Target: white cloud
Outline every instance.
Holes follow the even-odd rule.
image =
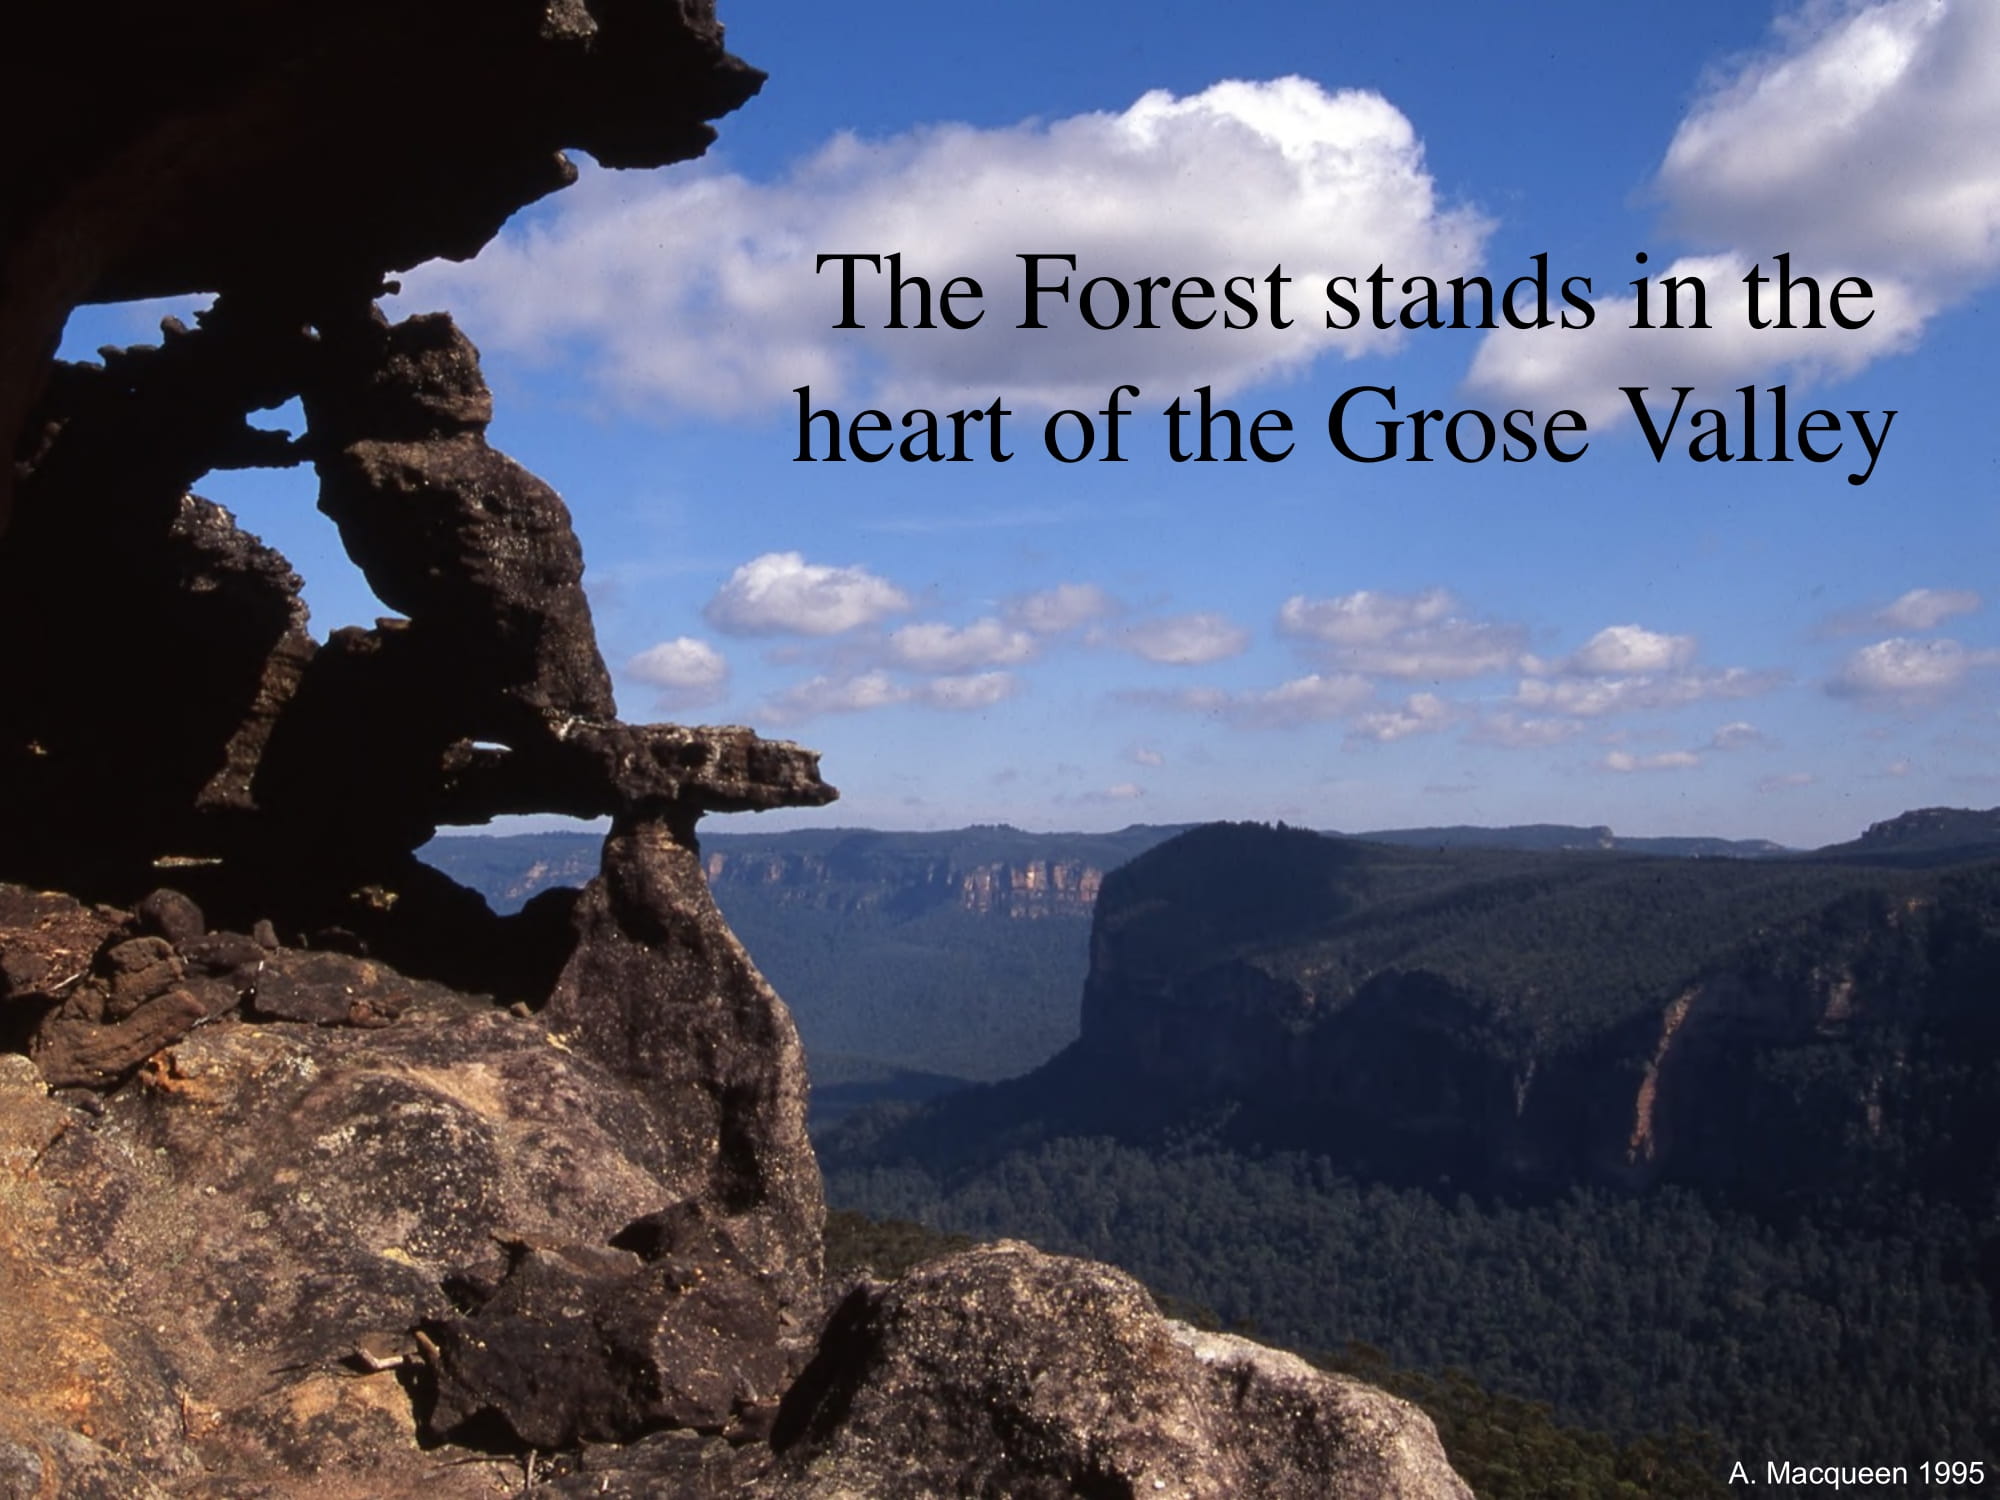
[[[1527,633],[1516,625],[1462,618],[1455,598],[1445,589],[1433,589],[1414,595],[1398,595],[1366,590],[1322,600],[1293,595],[1279,609],[1279,633],[1311,643],[1327,665],[1341,670],[1406,679],[1463,679],[1514,669],[1522,662]]]
[[[1385,265],[1446,278],[1475,268],[1489,226],[1470,210],[1441,206],[1413,125],[1381,95],[1289,79],[1223,82],[1185,98],[1153,91],[1125,110],[991,128],[936,124],[876,142],[841,134],[776,183],[711,171],[615,176],[593,170],[545,211],[506,231],[468,266],[433,263],[408,277],[412,305],[450,305],[484,350],[583,359],[615,399],[631,404],[736,413],[790,407],[793,388],[809,383],[815,402],[984,407],[998,390],[1030,405],[1098,407],[1113,384],[1134,381],[1149,392],[1212,384],[1218,395],[1337,351],[1349,356],[1396,345],[1402,331],[1324,329],[1323,279]],[[1293,278],[1283,310],[1293,327],[1224,328],[1225,297],[1184,301],[1189,318],[1218,313],[1211,326],[1185,331],[1172,319],[1172,290],[1154,295],[1155,330],[1120,336],[1092,330],[1077,313],[1086,281],[1204,276],[1219,292],[1230,278],[1262,278],[1279,265]],[[904,276],[976,279],[984,293],[978,326],[931,335],[885,329],[888,275],[857,267],[857,309],[868,330],[841,330],[841,266],[814,271],[817,255],[900,252]],[[1043,298],[1045,330],[1022,329],[1026,254],[1075,253],[1069,305]],[[1270,296],[1261,280],[1237,288],[1253,300]],[[1048,262],[1041,279],[1059,282],[1066,268]]]
[[[703,609],[704,616],[715,628],[737,635],[796,634],[827,637],[873,623],[911,607],[908,597],[891,583],[856,566],[836,567],[807,563],[799,552],[766,553],[740,566]]]
[[[1742,721],[1735,721],[1718,727],[1711,739],[1708,748],[1720,751],[1728,751],[1770,744],[1769,736],[1752,724]]]
[[[1402,707],[1372,711],[1359,715],[1349,733],[1349,739],[1390,743],[1416,734],[1442,731],[1454,723],[1462,716],[1458,708],[1433,694],[1419,693],[1408,698]]]
[[[1513,702],[1536,712],[1595,718],[1613,712],[1669,708],[1707,700],[1730,700],[1758,696],[1784,683],[1785,673],[1733,667],[1717,671],[1695,670],[1662,676],[1637,676],[1626,678],[1525,678],[1518,683]]]
[[[1692,660],[1697,646],[1693,637],[1685,635],[1666,635],[1635,625],[1608,626],[1595,634],[1564,666],[1565,671],[1583,676],[1604,677],[1677,670]]]
[[[1563,742],[1583,732],[1584,726],[1574,719],[1524,717],[1506,709],[1487,715],[1476,724],[1468,737],[1472,742],[1510,749],[1543,748]]]
[[[1162,752],[1146,747],[1136,747],[1130,753],[1130,759],[1136,764],[1149,767],[1160,767],[1165,765],[1166,759]]]
[[[1855,650],[1827,685],[1829,693],[1880,706],[1917,706],[1942,699],[1958,689],[1972,670],[2000,665],[2000,650],[1973,650],[1950,638],[1919,640],[1897,636]]]
[[[1614,713],[1671,708],[1702,701],[1743,699],[1769,692],[1787,680],[1785,672],[1732,667],[1714,670],[1693,665],[1698,646],[1693,636],[1662,633],[1632,623],[1602,628],[1572,655],[1552,661],[1523,658],[1524,675],[1517,683],[1511,703],[1534,714],[1593,719]],[[1726,726],[1741,731],[1749,725]]]
[[[1691,385],[1721,391],[1783,368],[1801,382],[1839,377],[1916,341],[1928,319],[2000,269],[2000,89],[2000,9],[1987,0],[1888,0],[1840,4],[1811,0],[1779,25],[1774,46],[1707,88],[1677,128],[1655,180],[1672,229],[1719,252],[1644,269],[1654,276],[1697,275],[1709,288],[1711,330],[1632,330],[1633,298],[1602,298],[1590,330],[1495,331],[1482,344],[1470,377],[1474,386],[1540,406],[1574,405],[1595,421],[1625,407],[1617,387]],[[1872,286],[1874,319],[1862,330],[1751,329],[1745,318],[1742,277],[1754,261],[1770,274],[1779,250],[1826,289],[1843,276],[1862,275]],[[1642,273],[1637,266],[1600,277],[1599,293]]]
[[[884,671],[876,670],[843,677],[820,675],[795,685],[763,704],[763,716],[775,723],[789,724],[828,714],[863,712],[909,704],[951,711],[975,711],[988,708],[1016,694],[1019,682],[1011,673],[1000,671],[938,677],[913,686],[896,682]]]
[[[1135,800],[1145,796],[1145,789],[1138,784],[1127,782],[1116,784],[1106,788],[1102,794],[1106,800],[1116,801]]]
[[[1807,5],[1782,29],[1779,46],[1711,89],[1680,125],[1657,176],[1675,226],[1692,237],[1792,249],[1937,285],[1988,274],[2000,263],[2000,89],[2000,10],[1986,0],[1879,0],[1878,4]]]
[[[662,708],[687,708],[713,702],[725,695],[730,670],[724,657],[705,641],[685,636],[651,646],[628,660],[624,673],[634,680],[659,689],[658,706]]]
[[[843,678],[816,676],[786,690],[765,705],[765,716],[775,722],[792,723],[826,714],[870,711],[906,702],[912,695],[909,689],[895,683],[886,673],[876,671]]]
[[[1687,750],[1674,750],[1645,755],[1635,755],[1629,752],[1614,750],[1606,754],[1600,762],[1603,769],[1621,773],[1690,769],[1700,765],[1700,756],[1695,752]]]
[[[1063,583],[1007,601],[1002,613],[1008,622],[1037,635],[1059,634],[1117,613],[1119,609],[1117,601],[1095,584]]]
[[[933,672],[963,672],[973,668],[1018,664],[1033,658],[1037,649],[1035,638],[1023,630],[1009,628],[999,620],[987,617],[962,628],[940,623],[919,623],[901,627],[889,636],[886,650],[893,663],[913,670]]]
[[[1017,692],[1018,681],[1010,672],[990,671],[975,674],[936,678],[917,689],[914,696],[931,706],[956,711],[971,711],[991,707]]]
[[[1793,384],[1787,418],[1794,424],[1816,405],[1801,389],[1851,375],[1876,359],[1912,347],[1931,308],[1910,289],[1880,278],[1872,279],[1874,318],[1862,329],[1753,328],[1748,319],[1748,291],[1742,279],[1757,265],[1769,276],[1771,263],[1733,252],[1681,258],[1665,266],[1632,267],[1632,277],[1650,271],[1654,287],[1650,328],[1634,328],[1636,297],[1602,294],[1595,297],[1597,319],[1587,330],[1499,328],[1484,337],[1467,376],[1475,392],[1531,408],[1540,418],[1564,407],[1580,411],[1595,432],[1634,415],[1624,387],[1641,387],[1656,429],[1665,437],[1676,406],[1675,386],[1694,387],[1672,431],[1668,452],[1685,453],[1701,409],[1719,409],[1728,421],[1732,454],[1742,446],[1742,399],[1735,388],[1783,368]],[[1708,327],[1665,328],[1661,286],[1670,278],[1694,278],[1705,286]],[[1759,395],[1760,456],[1773,455],[1771,398]],[[1818,439],[1821,449],[1844,440],[1840,463],[1862,448],[1850,426],[1838,439]],[[1845,271],[1814,262],[1808,272],[1830,287]],[[1878,433],[1884,419],[1879,411],[1868,418]],[[1768,289],[1762,316],[1770,317]],[[1795,273],[1809,270],[1794,259]],[[1682,316],[1692,318],[1691,301]]]
[[[1444,589],[1432,589],[1416,595],[1398,595],[1365,590],[1331,598],[1314,600],[1301,595],[1288,599],[1281,608],[1279,620],[1281,632],[1339,646],[1375,645],[1415,628],[1433,624],[1448,617],[1455,607],[1453,597]]]
[[[1373,688],[1368,679],[1352,674],[1311,674],[1260,692],[1232,693],[1213,688],[1194,688],[1172,692],[1138,691],[1121,695],[1126,701],[1215,717],[1240,728],[1290,728],[1342,718],[1362,707],[1373,697]]]
[[[1240,654],[1249,646],[1249,633],[1220,614],[1201,612],[1135,623],[1113,636],[1115,643],[1148,660],[1165,664],[1192,665],[1210,663]]]
[[[1983,602],[1970,588],[1913,588],[1876,610],[1851,610],[1846,614],[1837,614],[1826,625],[1829,634],[1857,634],[1863,630],[1932,630],[1961,614],[1974,614]]]

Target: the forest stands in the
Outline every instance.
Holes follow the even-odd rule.
[[[1166,1299],[1405,1390],[1434,1412],[1481,1495],[1718,1493],[1733,1463],[1894,1464],[2000,1457],[2000,817],[1931,809],[1814,854],[1712,847],[1633,855],[1579,830],[1487,836],[1450,829],[1369,843],[1251,825],[1165,831],[1110,869],[1064,850],[906,849],[898,842],[983,835],[876,835],[844,862],[839,839],[735,887],[725,842],[716,893],[750,949],[798,1008],[810,1052],[833,1019],[849,1056],[897,1062],[852,1070],[866,1105],[821,1120],[820,1149],[831,1204],[982,1238],[1009,1235],[1124,1265]],[[1013,909],[979,896],[996,865],[1063,864],[1094,869],[1095,939],[1071,900]],[[1028,1054],[1025,1016],[1061,1051],[1019,1077],[969,1086],[927,1035],[977,1042],[982,1004],[991,1037]],[[888,879],[900,859],[985,878]]]

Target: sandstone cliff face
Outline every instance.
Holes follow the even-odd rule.
[[[1328,1150],[1391,1180],[1507,1188],[1673,1181],[1772,1203],[1906,1182],[1976,1184],[1997,1147],[1990,1064],[2000,1051],[1988,997],[2000,967],[2000,908],[1987,865],[1944,876],[1762,865],[1734,870],[1625,862],[1567,886],[1562,865],[1461,871],[1405,896],[1400,857],[1311,847],[1312,835],[1249,829],[1209,831],[1161,849],[1115,876],[1098,911],[1076,1066],[1093,1069],[1105,1089],[1148,1101],[1134,1118],[1226,1107],[1244,1140]],[[1564,975],[1539,952],[1529,965],[1497,938],[1470,967],[1434,923],[1442,910],[1455,934],[1484,919],[1497,931],[1619,926]],[[1699,928],[1657,893],[1669,874],[1691,891],[1716,883],[1719,908],[1766,900],[1782,918]],[[1237,890],[1282,885],[1232,911]],[[1228,842],[1233,863],[1217,869],[1210,846]],[[1615,967],[1632,950],[1648,954],[1637,969]]]
[[[822,1284],[820,1178],[804,1133],[805,1074],[793,1025],[709,900],[694,830],[705,814],[830,802],[812,752],[744,730],[619,723],[581,584],[583,561],[562,498],[485,441],[492,403],[471,344],[441,315],[390,323],[374,304],[387,273],[435,255],[471,255],[513,210],[571,179],[565,144],[616,167],[685,160],[756,87],[702,0],[442,0],[315,9],[211,5],[172,10],[121,2],[20,17],[0,63],[0,120],[38,147],[0,163],[0,634],[0,1027],[0,1498],[465,1497],[547,1482],[552,1493],[938,1494],[976,1474],[1052,1495],[1083,1471],[1107,1494],[1177,1463],[1174,1493],[1326,1494],[1325,1473],[1392,1474],[1407,1495],[1459,1496],[1424,1420],[1245,1351],[1187,1343],[1102,1270],[1015,1250],[884,1290]],[[190,490],[212,468],[309,464],[349,555],[399,617],[312,638],[290,566]],[[439,826],[535,810],[611,820],[592,878],[504,918],[412,856]],[[78,301],[214,291],[199,326],[85,366],[51,363],[57,333]],[[296,397],[308,421],[296,442],[246,419]],[[1044,870],[1021,886],[1035,901],[1083,886]],[[872,1342],[849,1327],[865,1307],[882,1313]]]
[[[809,904],[835,904],[845,909],[866,904],[914,911],[943,903],[971,913],[1027,920],[1053,917],[1088,918],[1106,872],[1081,860],[1033,859],[964,864],[950,859],[904,860],[893,870],[870,871],[862,880],[842,868],[838,856],[765,852],[711,852],[704,857],[705,874],[714,887],[756,886],[779,891],[782,897]]]

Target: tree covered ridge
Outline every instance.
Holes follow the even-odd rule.
[[[1463,1369],[1483,1388],[1624,1441],[1709,1430],[1761,1475],[1763,1458],[1912,1464],[1945,1451],[1994,1461],[2000,1437],[2000,859],[1716,861],[1363,845],[1280,827],[1229,825],[1196,830],[1145,855],[1107,879],[1095,922],[1083,1041],[1030,1075],[898,1112],[860,1114],[822,1142],[831,1202],[975,1235],[1011,1234],[1122,1264],[1149,1283],[1298,1348],[1373,1345],[1439,1389]]]

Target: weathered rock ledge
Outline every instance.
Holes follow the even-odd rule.
[[[926,1264],[895,1282],[822,1287],[816,1259],[816,1184],[769,1180],[770,1151],[731,1162],[724,1121],[700,1097],[777,1085],[784,1073],[751,1055],[673,1084],[659,1022],[710,1010],[698,979],[667,973],[651,1004],[646,1053],[610,1062],[560,1005],[507,1010],[349,954],[278,946],[271,935],[212,932],[185,896],[157,891],[136,913],[0,886],[0,1019],[29,1052],[0,1054],[0,1281],[11,1317],[0,1347],[0,1497],[488,1496],[535,1471],[547,1493],[583,1495],[1375,1497],[1463,1497],[1426,1418],[1401,1402],[1270,1349],[1169,1323],[1123,1273],[1004,1242]],[[685,1057],[725,1058],[684,1035]]]

